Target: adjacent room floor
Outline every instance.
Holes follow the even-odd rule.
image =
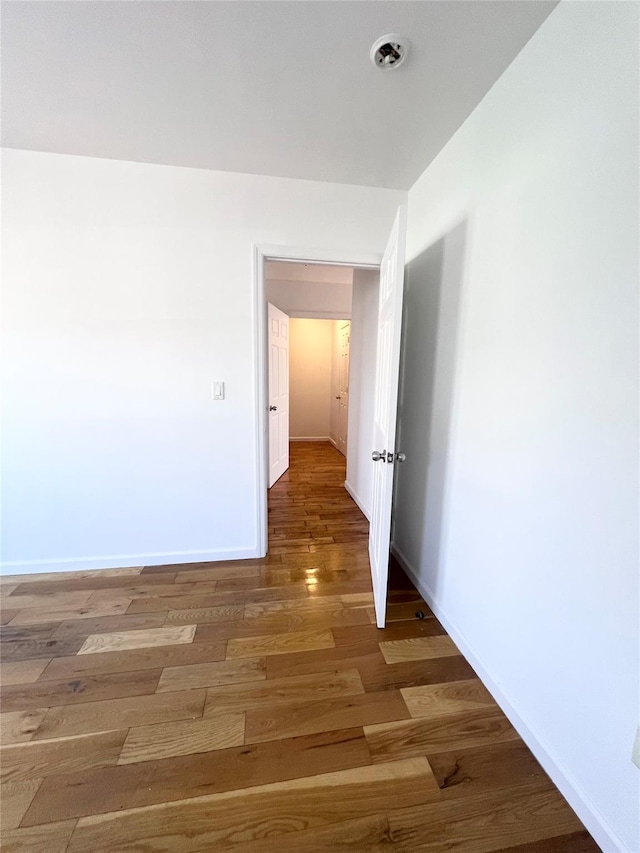
[[[414,589],[398,569],[392,573],[387,629],[379,632],[373,621],[365,518],[344,490],[344,458],[328,443],[291,444],[291,468],[270,492],[270,555],[264,560],[2,578],[2,850],[29,853],[114,853],[122,851],[215,851],[300,853],[386,850],[473,853],[503,850],[512,853],[592,853],[599,850]]]

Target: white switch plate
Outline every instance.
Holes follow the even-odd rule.
[[[211,396],[212,400],[225,400],[225,393],[224,382],[218,381],[212,381],[211,386]]]
[[[640,768],[640,724],[637,729],[636,734],[635,740],[632,751],[632,759],[633,763]]]

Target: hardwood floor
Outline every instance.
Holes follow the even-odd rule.
[[[6,853],[119,853],[123,851],[234,851],[238,853],[346,853],[394,850],[469,853],[594,853],[598,848],[415,590],[396,566],[391,576],[388,626],[381,632],[375,627],[367,551],[368,523],[344,489],[345,459],[328,443],[291,444],[291,467],[269,495],[269,555],[265,560],[3,577],[1,741],[2,849]]]

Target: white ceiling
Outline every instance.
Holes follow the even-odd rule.
[[[13,0],[2,5],[2,138],[6,147],[404,189],[409,188],[495,82],[555,6],[556,1],[432,0],[299,0],[280,2],[269,0],[200,0],[76,2]],[[407,63],[393,72],[382,72],[369,63],[369,49],[375,38],[393,31],[409,37],[414,45]]]

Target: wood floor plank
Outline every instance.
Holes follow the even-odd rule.
[[[259,577],[260,573],[260,565],[247,566],[233,565],[225,565],[217,566],[213,564],[208,568],[193,570],[189,569],[178,571],[175,578],[175,583],[180,584],[184,583],[222,580],[232,578],[238,578]]]
[[[358,851],[387,851],[392,842],[387,815],[368,815],[368,816],[312,828],[288,832],[277,836],[277,853],[354,853]],[[270,836],[244,843],[240,842],[233,845],[233,853],[273,853],[275,843]]]
[[[303,631],[314,630],[352,625],[367,624],[367,616],[363,610],[345,607],[328,607],[323,604],[317,611],[310,607],[303,611],[289,608],[283,611],[267,613],[247,620],[250,624],[246,626],[256,631],[262,628],[265,634],[276,631]],[[319,598],[315,601],[324,602],[323,598]]]
[[[2,646],[2,655],[3,661],[12,661],[59,657],[62,656],[75,655],[84,641],[84,636],[65,639],[27,639],[18,641],[4,642]]]
[[[408,808],[389,813],[390,830],[399,853],[424,849],[420,846],[426,840],[443,833],[439,840],[445,840],[448,848],[460,853],[492,853],[514,844],[539,842],[549,836],[572,833],[583,829],[575,814],[547,781],[514,788],[507,799],[501,791],[495,791]]]
[[[321,598],[307,598],[261,603],[247,604],[244,609],[244,618],[248,620],[263,617],[270,614],[287,612],[292,611],[296,613],[318,613],[339,611],[345,608],[340,596],[325,596]]]
[[[448,655],[460,655],[460,652],[448,635],[423,636],[391,641],[381,642],[380,647],[387,663],[391,664],[408,661],[420,661],[444,657]]]
[[[519,736],[500,710],[484,709],[448,715],[438,718],[422,718],[370,725],[365,725],[364,729],[373,762],[388,761],[395,757],[408,757],[425,755],[442,751],[470,748],[505,741],[517,740]]]
[[[326,550],[320,553],[316,552],[305,554],[282,555],[280,559],[280,566],[286,568],[316,567],[333,568],[339,569],[356,565],[365,565],[368,569],[368,556],[361,548],[359,551],[343,546],[333,550]],[[274,568],[279,568],[277,564]]]
[[[338,626],[364,624],[368,622],[366,614],[363,610],[346,608],[322,609],[315,612],[311,609],[299,611],[288,609],[281,612],[267,613],[261,616],[234,622],[199,624],[196,633],[196,642],[218,639],[242,639],[270,635],[294,633],[323,632]]]
[[[389,603],[387,607],[386,616],[386,622],[391,623],[397,621],[412,621],[417,618],[415,613],[422,612],[425,618],[436,618],[419,594],[416,593],[415,598],[409,601],[398,603]]]
[[[49,710],[33,738],[37,739],[70,736],[176,720],[201,718],[206,694],[204,690],[191,690],[179,692],[127,697],[69,706],[54,707]]]
[[[394,691],[376,694],[372,693],[305,703],[292,704],[271,709],[247,711],[245,739],[247,743],[255,743],[268,740],[275,740],[336,729],[371,725],[378,723],[408,719],[409,713],[400,695]]]
[[[4,781],[15,781],[48,776],[109,765],[115,765],[126,736],[126,730],[101,732],[92,734],[43,740],[32,740],[25,743],[10,744],[0,748],[0,778]]]
[[[159,566],[145,566],[140,575],[145,579],[150,576],[186,571],[197,573],[215,570],[233,569],[235,571],[240,571],[246,568],[253,567],[259,568],[270,563],[271,561],[268,556],[264,558],[253,558],[242,560],[214,561],[202,562],[193,562]]]
[[[363,593],[350,593],[341,595],[340,598],[343,603],[351,606],[356,605],[365,605],[373,603],[373,592],[365,592]]]
[[[126,764],[222,749],[242,745],[244,740],[245,714],[240,712],[230,712],[193,721],[180,721],[130,728],[117,764]]]
[[[496,702],[479,680],[475,678],[441,684],[419,686],[400,689],[412,717],[440,717],[447,714],[482,708],[497,708]]]
[[[383,629],[378,629],[375,625],[367,624],[332,628],[336,645],[346,645],[368,639],[374,639],[379,643],[401,639],[420,637],[429,637],[445,635],[444,629],[436,619],[425,619],[412,622],[398,622],[389,624]]]
[[[28,825],[155,804],[289,780],[370,764],[369,754],[361,727],[238,747],[212,752],[105,768],[45,779],[23,821],[23,825]]]
[[[126,696],[138,696],[155,693],[162,670],[145,669],[137,672],[111,673],[59,681],[39,681],[29,684],[17,684],[5,687],[0,696],[0,708],[1,712],[66,705],[110,699]]]
[[[11,609],[3,606],[0,610],[0,626],[8,625],[12,620],[16,617],[20,611],[15,609]]]
[[[8,712],[0,715],[0,744],[2,745],[27,742],[31,740],[43,721],[49,709],[47,708],[40,708],[36,709],[22,710],[12,712]]]
[[[23,817],[35,796],[42,781],[42,777],[30,777],[30,778],[0,783],[0,842],[3,831],[17,828],[20,824]]]
[[[41,659],[20,661],[10,661],[0,663],[0,685],[26,684],[36,681],[42,673],[50,661],[45,658]]]
[[[257,682],[212,687],[208,689],[204,712],[204,717],[227,712],[232,709],[240,711],[248,711],[263,708],[273,709],[282,705],[320,701],[336,697],[345,697],[363,694],[364,690],[358,670],[336,670],[312,675],[293,676]]]
[[[242,620],[244,616],[244,605],[234,604],[209,607],[175,610],[168,611],[166,621],[167,625],[172,624],[190,624],[194,623],[200,624],[236,621]]]
[[[370,575],[369,571],[348,570],[343,567],[312,566],[302,567],[292,563],[287,567],[274,566],[262,571],[259,578],[249,578],[226,581],[220,583],[219,592],[244,589],[264,589],[276,586],[282,586],[299,582],[305,583],[308,588],[321,586],[330,583],[347,582],[357,580],[366,580],[370,582]],[[272,535],[272,539],[278,538]],[[313,531],[309,531],[310,536]]]
[[[163,584],[156,583],[146,584],[142,578],[142,582],[111,589],[97,589],[92,592],[89,599],[90,603],[105,602],[126,598],[131,600],[148,599],[154,599],[179,595],[194,595],[203,596],[217,592],[217,581],[183,583],[177,590],[173,581]]]
[[[140,599],[131,602],[127,614],[150,612],[161,610],[178,610],[192,608],[204,608],[238,604],[242,605],[255,602],[286,600],[296,598],[303,598],[307,596],[307,587],[302,583],[287,585],[287,586],[235,592],[219,592],[204,596],[180,595],[158,599]]]
[[[76,824],[74,820],[58,823],[51,823],[44,826],[39,826],[3,831],[1,836],[2,848],[3,853],[64,853],[68,848],[69,840]]]
[[[131,603],[129,599],[119,599],[107,602],[90,603],[72,608],[56,607],[49,608],[43,607],[20,610],[18,614],[12,619],[10,625],[24,625],[73,619],[79,620],[118,615],[124,614]]]
[[[449,657],[437,658],[424,661],[407,661],[395,664],[385,663],[381,656],[363,661],[359,667],[364,686],[367,692],[374,692],[384,690],[396,690],[409,687],[443,683],[477,678],[476,673],[462,656],[458,655]]]
[[[444,798],[454,798],[465,797],[472,793],[515,787],[530,783],[535,780],[547,780],[546,774],[531,752],[520,739],[481,746],[441,753],[428,752],[426,756],[433,771]]]
[[[247,657],[265,656],[307,650],[313,650],[330,648],[335,645],[331,630],[317,630],[315,631],[307,631],[233,639],[229,640],[227,647],[227,659]]]
[[[340,595],[345,594],[361,592],[367,592],[371,590],[371,578],[367,577],[360,579],[340,580],[338,581],[314,584],[307,584],[307,591],[310,596]]]
[[[150,613],[132,615],[127,613],[116,616],[98,617],[87,619],[69,619],[61,622],[52,635],[56,638],[60,638],[81,636],[85,638],[91,634],[119,631],[157,628],[166,625],[167,611],[155,611]]]
[[[0,585],[51,582],[57,582],[69,580],[95,579],[99,578],[130,577],[138,575],[142,572],[142,567],[129,567],[113,569],[96,569],[76,571],[69,571],[7,575],[0,575]]]
[[[145,844],[152,849],[162,838],[168,826],[175,848],[187,853],[271,835],[275,842],[275,836],[296,829],[325,825],[377,812],[399,801],[407,806],[423,804],[440,795],[427,761],[423,759],[410,759],[385,765],[360,768],[218,794],[167,804],[80,819],[70,841],[67,853],[82,853],[97,848],[106,853],[139,849]]]
[[[579,831],[569,834],[565,834],[543,839],[538,839],[536,841],[500,849],[500,853],[600,853],[601,849],[587,831]]]
[[[3,644],[3,658],[6,647],[5,644],[24,640],[35,640],[48,639],[54,637],[56,632],[60,625],[60,622],[49,622],[32,625],[9,625],[3,626],[0,630],[0,638]]]
[[[284,677],[288,675],[303,675],[331,671],[337,668],[359,668],[362,662],[374,660],[379,663],[384,664],[376,641],[366,641],[350,646],[343,646],[307,652],[299,652],[267,657],[267,678],[275,678]]]
[[[78,591],[70,592],[65,591],[61,592],[50,592],[31,594],[12,594],[3,603],[12,608],[21,610],[28,609],[42,609],[53,610],[58,609],[62,611],[72,610],[86,604],[91,595],[91,591]]]
[[[89,635],[80,649],[77,655],[93,654],[103,652],[118,651],[192,643],[197,626],[195,623],[190,625],[177,626]]]
[[[113,589],[138,583],[138,576],[124,576],[107,577],[98,572],[91,572],[84,573],[78,572],[76,577],[60,581],[37,580],[35,575],[32,583],[22,583],[15,591],[19,594],[29,594],[70,591],[88,591]],[[144,581],[145,585],[158,583],[162,584],[173,583],[175,575],[170,575],[146,577]]]
[[[226,652],[226,641],[208,642],[111,652],[103,652],[90,655],[60,657],[52,659],[39,680],[69,679],[112,672],[131,672],[147,669],[178,667],[223,660]]]
[[[163,671],[156,692],[171,692],[181,690],[189,690],[202,687],[220,686],[266,680],[266,658],[245,658],[234,660],[222,660],[218,662],[166,667]]]

